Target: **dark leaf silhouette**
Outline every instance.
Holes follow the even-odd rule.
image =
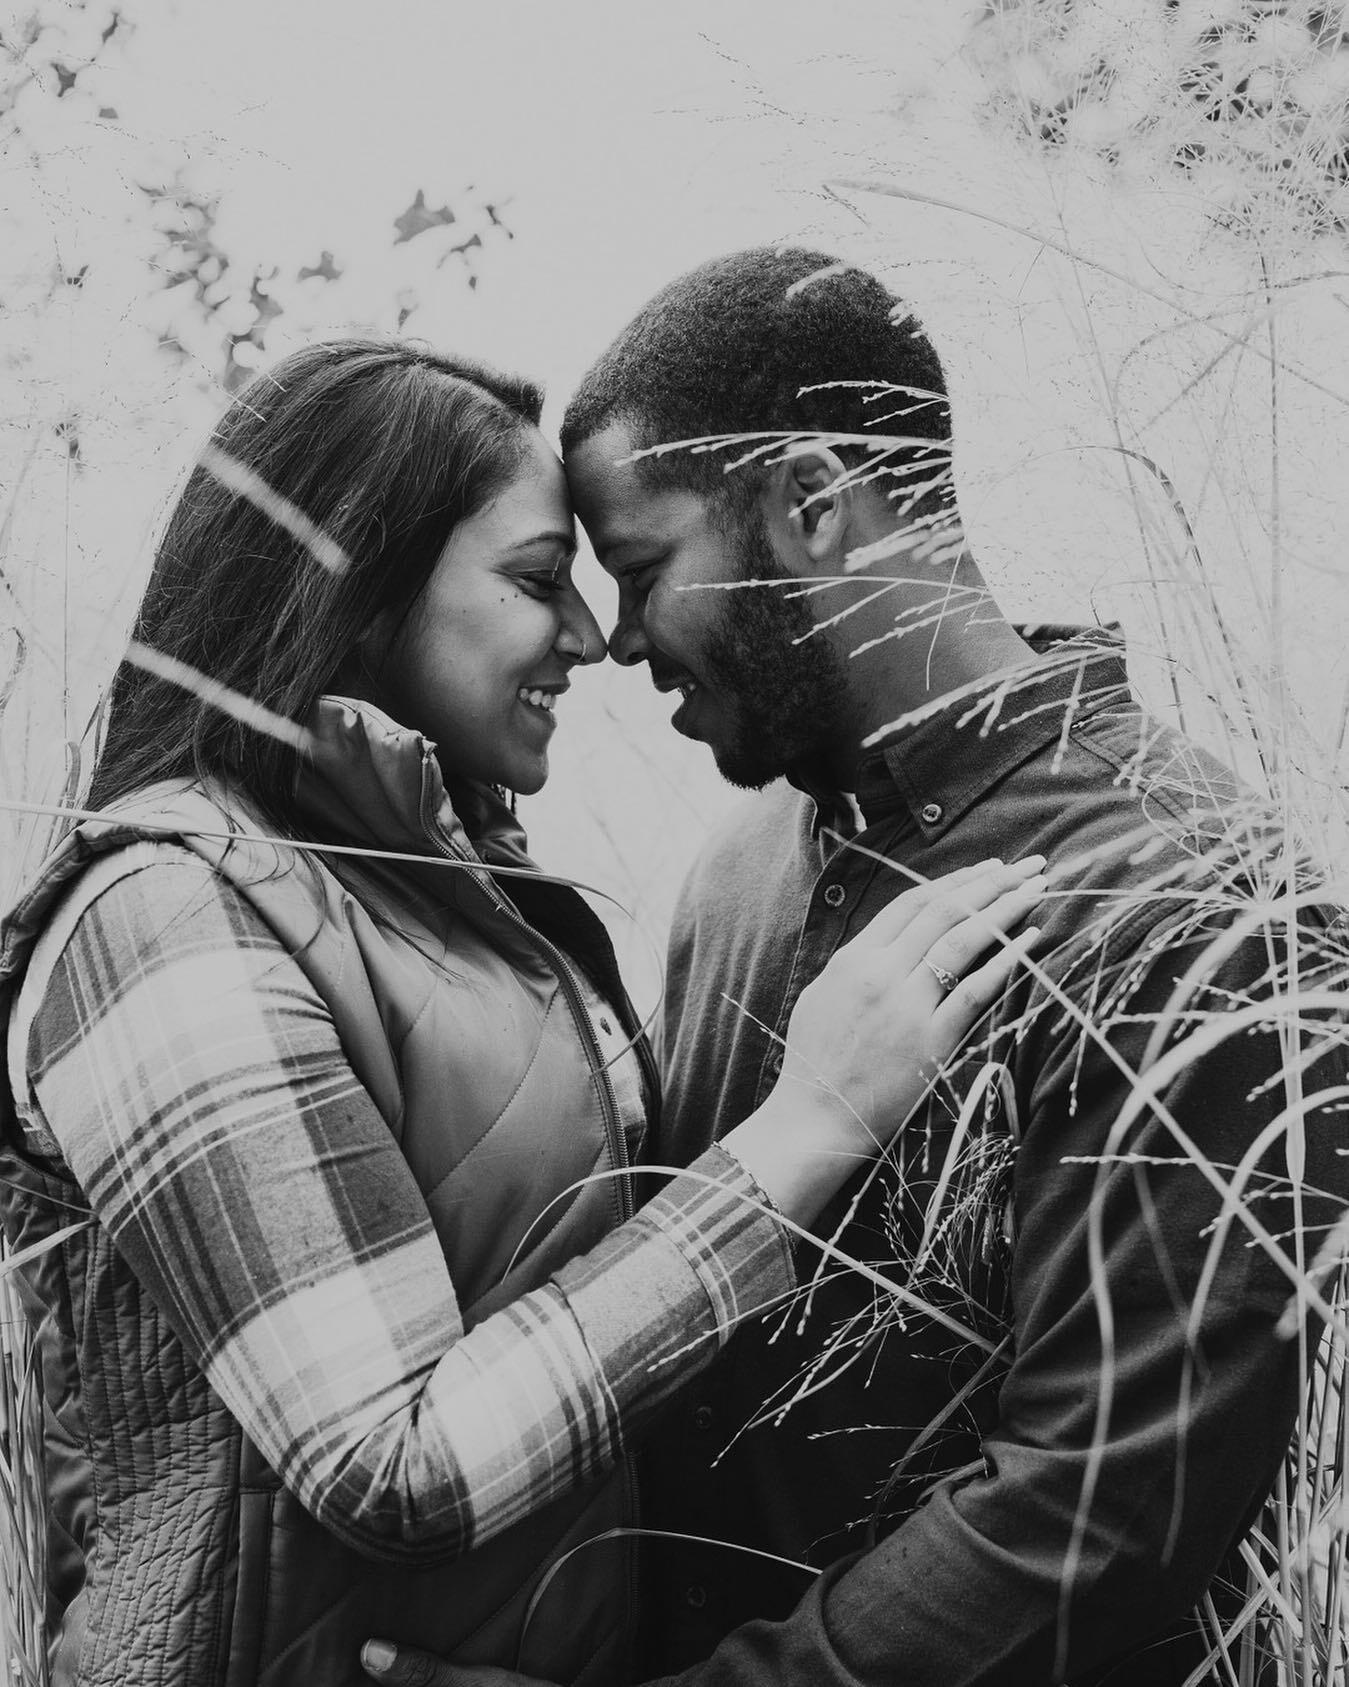
[[[338,279],[344,271],[336,264],[332,253],[324,249],[315,265],[301,267],[297,273],[297,279],[303,281],[315,277],[330,281]]]
[[[427,207],[424,191],[419,189],[411,205],[394,220],[396,232],[394,245],[407,242],[432,229],[454,223],[457,219],[454,210],[447,204],[437,209]]]

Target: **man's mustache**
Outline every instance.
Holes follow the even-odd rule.
[[[646,658],[652,683],[658,690],[668,691],[693,679],[688,671],[656,653],[649,653]]]

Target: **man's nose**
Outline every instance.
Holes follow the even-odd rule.
[[[630,666],[647,659],[650,648],[639,613],[631,611],[619,618],[608,640],[608,649],[610,658],[621,665]]]

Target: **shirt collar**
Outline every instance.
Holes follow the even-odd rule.
[[[952,826],[1006,774],[1054,740],[1063,739],[1076,722],[1129,696],[1122,640],[1117,629],[1040,624],[1016,629],[1037,653],[1039,660],[997,675],[913,713],[862,758],[858,775],[857,804],[867,825],[906,809],[924,836],[935,839]],[[854,830],[848,799],[822,782],[797,773],[791,781],[813,798],[816,808],[814,831],[830,826],[849,836]]]

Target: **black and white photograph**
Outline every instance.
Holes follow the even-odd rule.
[[[1344,0],[462,0],[4,0],[0,35],[0,1679],[34,1687],[1349,1687],[1349,4]]]

